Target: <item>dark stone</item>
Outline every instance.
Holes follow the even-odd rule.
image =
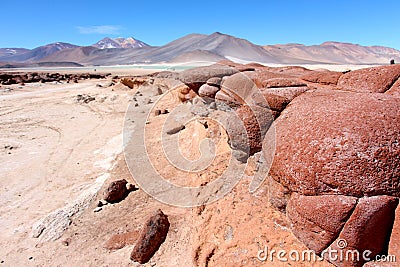
[[[165,240],[169,229],[170,225],[168,218],[160,209],[155,214],[148,219],[143,228],[141,232],[137,242],[131,253],[130,258],[132,260],[143,264],[149,261]]]
[[[107,202],[114,203],[120,202],[121,200],[125,199],[125,198],[129,193],[126,186],[129,183],[124,179],[120,180],[119,180],[112,182],[106,190],[104,194],[104,198]]]

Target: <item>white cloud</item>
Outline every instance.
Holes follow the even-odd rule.
[[[117,25],[102,25],[98,26],[78,26],[76,27],[81,34],[119,34],[121,29],[121,26]]]

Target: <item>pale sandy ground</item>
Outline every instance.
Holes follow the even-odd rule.
[[[115,157],[122,149],[122,138],[121,129],[129,97],[126,91],[113,91],[103,88],[96,87],[96,83],[101,83],[105,81],[84,81],[77,84],[47,85],[33,84],[20,88],[16,86],[8,86],[16,90],[0,95],[0,208],[0,261],[4,260],[8,266],[18,263],[23,263],[29,258],[18,254],[34,247],[36,241],[31,238],[32,224],[51,212],[68,204],[96,183],[96,178],[101,177],[98,182],[108,176],[103,176],[111,167]],[[76,103],[76,95],[84,93],[96,97],[96,101],[86,104]],[[5,148],[12,145],[12,150]]]
[[[101,245],[114,233],[137,230],[146,216],[160,207],[170,215],[171,229],[166,244],[157,253],[151,267],[157,262],[157,266],[190,266],[192,244],[190,232],[193,221],[191,210],[176,208],[159,203],[141,191],[129,196],[127,201],[106,208],[100,213],[91,212],[101,197],[95,194],[103,187],[103,181],[124,178],[132,182],[132,178],[127,170],[122,155],[122,131],[126,110],[132,98],[133,92],[124,88],[102,88],[95,85],[107,82],[91,80],[73,84],[29,84],[23,87],[17,86],[1,86],[0,103],[0,257],[1,266],[116,266],[137,266],[128,259],[132,246],[111,253],[104,250]],[[72,224],[62,237],[56,241],[38,245],[40,239],[32,238],[32,227],[37,221],[58,210],[71,208],[71,206],[78,207],[71,216]],[[119,75],[136,75],[149,73],[154,70],[115,70],[111,69],[107,70]],[[302,247],[286,229],[278,230],[272,236],[289,235],[285,242]],[[97,99],[87,104],[76,103],[76,94],[88,94]],[[60,241],[70,239],[70,245],[66,248]],[[4,88],[14,88],[12,92],[3,92]],[[140,107],[136,114],[142,114]],[[270,218],[272,226],[274,221]]]

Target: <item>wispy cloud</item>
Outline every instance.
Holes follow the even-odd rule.
[[[76,27],[80,34],[119,34],[122,27],[118,25],[100,25],[98,26],[78,26]]]

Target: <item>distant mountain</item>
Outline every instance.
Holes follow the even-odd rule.
[[[25,53],[31,50],[23,48],[0,48],[0,57],[14,56],[17,55]]]
[[[66,43],[59,42],[41,46],[31,50],[28,49],[10,48],[7,49],[11,53],[7,55],[0,55],[0,61],[7,62],[34,62],[39,61],[44,58],[56,52],[61,51],[65,49],[77,48],[78,46],[72,44]],[[64,60],[67,61],[69,60]]]
[[[113,39],[107,37],[103,39],[92,45],[92,46],[100,49],[115,48],[122,48],[124,49],[142,47],[149,46],[149,45],[139,40],[132,38],[134,37],[124,38],[121,37]]]
[[[391,48],[379,46],[363,46],[356,44],[336,42],[326,42],[319,45],[315,45],[307,46],[300,44],[268,45],[263,48],[276,58],[280,58],[283,63],[313,63],[336,64],[381,64],[388,63],[391,59],[395,59],[396,63],[400,61],[400,51]]]
[[[222,59],[229,59],[237,61],[253,61],[275,63],[280,63],[279,59],[272,56],[263,48],[246,40],[217,32],[210,35],[198,34],[191,34],[173,41],[163,46],[157,47],[146,46],[128,49],[102,49],[97,51],[93,51],[88,55],[79,59],[78,63],[88,65],[103,65],[126,64],[138,64],[159,63],[172,62],[177,63],[187,61],[218,61]],[[76,58],[75,54],[80,53],[79,49],[60,51],[44,59],[44,61],[60,61],[64,59],[71,61],[71,57]]]
[[[260,46],[243,39],[216,32],[210,35],[200,34],[190,34],[159,47],[150,46],[133,38],[117,38],[113,39],[106,37],[92,46],[83,47],[64,43],[56,43],[29,50],[8,48],[0,50],[0,61],[10,63],[31,63],[72,62],[84,65],[111,65],[174,63],[201,61],[215,62],[226,59],[243,63],[252,62],[290,64],[387,64],[392,59],[400,63],[400,51],[395,49],[381,46],[363,46],[355,44],[335,42],[327,42],[317,45],[288,44]]]

